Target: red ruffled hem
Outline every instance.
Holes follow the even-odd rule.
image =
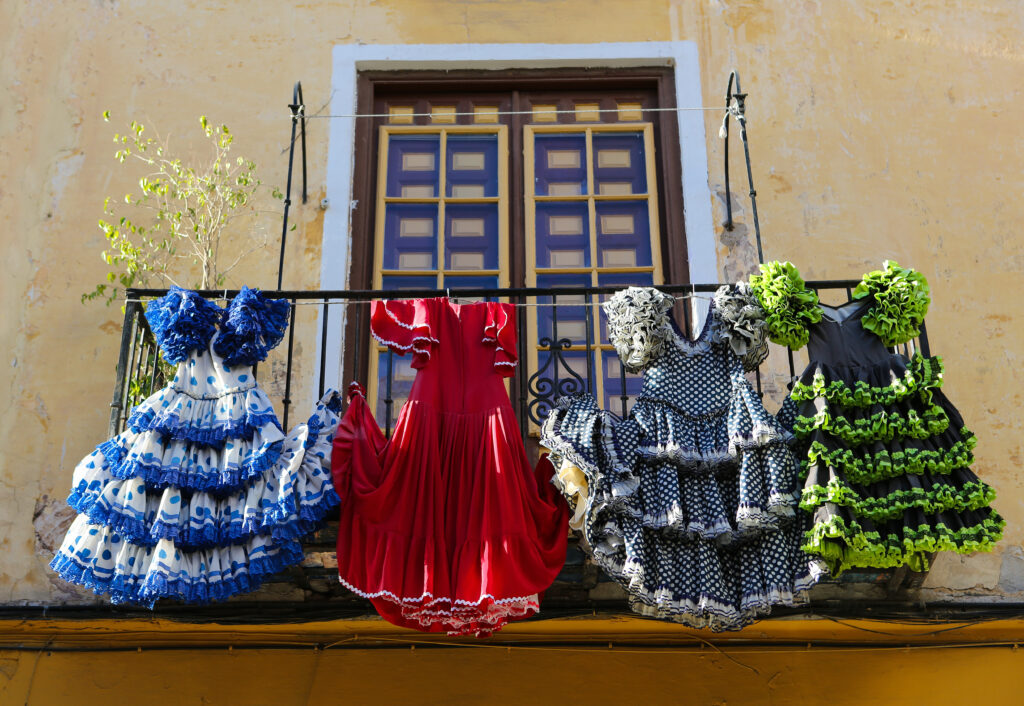
[[[426,631],[484,635],[537,612],[537,595],[553,583],[565,562],[567,507],[547,478],[535,476],[518,441],[514,420],[501,409],[479,414],[444,414],[412,401],[404,409],[389,447],[358,390],[352,391],[352,401],[335,436],[332,469],[337,490],[342,499],[338,539],[338,569],[341,582],[373,601],[381,616],[394,624]]]
[[[539,593],[528,596],[497,599],[489,595],[481,597],[478,601],[465,604],[448,597],[437,597],[427,594],[417,599],[401,599],[389,594],[376,595],[368,594],[341,577],[341,583],[357,594],[369,599],[382,618],[395,625],[425,632],[445,632],[450,635],[472,635],[485,638],[510,622],[531,617],[539,611]]]

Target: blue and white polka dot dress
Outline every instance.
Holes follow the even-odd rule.
[[[193,293],[177,288],[149,305],[146,314],[166,360],[179,364],[172,382],[137,406],[126,423],[126,431],[102,444],[76,466],[69,503],[78,513],[51,565],[63,578],[109,595],[112,601],[151,604],[164,597],[192,603],[219,600],[256,588],[268,576],[303,559],[299,538],[311,531],[338,500],[330,475],[331,444],[339,421],[340,395],[330,390],[318,404],[310,420],[284,435],[271,403],[254,379],[251,367],[279,343],[287,325],[288,302],[264,299],[259,293],[245,288],[225,311]]]
[[[543,426],[541,444],[550,450],[558,484],[576,510],[577,525],[597,564],[627,589],[632,609],[643,614],[716,630],[739,629],[777,605],[789,605],[818,579],[822,567],[801,552],[802,518],[796,512],[799,466],[787,446],[793,437],[768,414],[744,374],[744,363],[755,367],[763,357],[764,343],[759,322],[747,314],[739,316],[732,306],[747,312],[757,301],[735,287],[720,292],[699,337],[691,342],[668,317],[674,299],[654,289],[632,287],[616,294],[605,306],[611,340],[628,370],[645,373],[641,394],[625,420],[598,409],[592,397],[579,396],[562,399]],[[745,329],[737,332],[728,322],[742,321]]]

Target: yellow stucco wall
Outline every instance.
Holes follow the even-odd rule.
[[[1022,450],[1016,409],[1021,405],[1024,300],[1020,297],[1024,247],[1017,231],[1024,219],[1021,203],[1022,19],[1017,2],[945,3],[920,1],[839,3],[558,0],[542,1],[428,0],[279,3],[163,2],[4,3],[0,79],[0,206],[4,252],[0,291],[0,605],[84,599],[52,578],[45,565],[70,515],[63,505],[73,466],[105,434],[120,325],[119,311],[78,302],[78,294],[102,278],[102,235],[95,225],[103,196],[130,191],[133,180],[112,161],[111,134],[121,119],[140,118],[187,145],[199,113],[234,128],[237,152],[255,158],[267,183],[284,186],[290,85],[301,78],[311,111],[330,100],[332,46],[344,43],[581,42],[692,40],[698,44],[705,104],[719,105],[729,68],[740,68],[748,93],[753,159],[767,257],[794,260],[808,278],[854,277],[891,257],[922,270],[932,281],[934,301],[928,323],[932,347],[947,361],[947,390],[981,440],[976,471],[996,488],[1009,527],[998,553],[966,559],[942,557],[929,578],[925,595],[997,595],[1020,599],[1024,586]],[[309,127],[310,205],[293,207],[286,285],[317,288],[328,122],[312,121]],[[715,234],[723,277],[733,278],[747,272],[754,259],[746,200],[740,198],[738,232]],[[722,222],[719,115],[706,115],[715,221]],[[272,256],[256,259],[230,283],[273,286],[276,247]],[[36,679],[61,660],[41,658]],[[113,110],[116,125],[99,120],[104,109]]]
[[[539,706],[569,704],[827,704],[857,706],[867,703],[922,703],[956,706],[983,698],[986,704],[1017,704],[1024,681],[1022,652],[1003,647],[910,650],[906,649],[766,650],[633,649],[617,651],[599,648],[509,650],[477,648],[293,651],[271,649],[191,652],[175,650],[116,653],[18,652],[0,651],[0,700],[9,704],[103,706],[134,697],[153,705],[204,704],[255,704],[270,706],[337,703],[356,704],[535,704]],[[848,671],[851,661],[857,664],[858,678],[833,682],[809,677]],[[983,688],[974,678],[950,678],[950,674],[986,675]]]
[[[201,629],[163,621],[0,623],[2,644],[27,640],[24,652],[0,648],[0,704],[110,704],[133,694],[151,704],[297,704],[320,703],[383,704],[520,704],[527,700],[539,704],[767,704],[963,703],[1017,704],[1024,684],[1023,652],[1013,644],[1023,628],[1018,620],[941,626],[870,621],[772,621],[724,636],[713,646],[698,632],[659,622],[622,617],[513,624],[490,640],[463,639],[454,644],[446,638],[402,631],[377,620],[339,621],[286,626],[205,626]],[[857,644],[869,633],[871,644]]]

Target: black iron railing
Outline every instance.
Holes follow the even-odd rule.
[[[291,301],[291,324],[283,350],[272,353],[275,386],[267,392],[280,407],[282,421],[287,429],[293,410],[292,388],[298,383],[296,371],[301,371],[302,383],[311,385],[315,374],[317,395],[324,395],[328,366],[339,366],[342,352],[327,350],[329,328],[350,322],[352,335],[344,344],[353,348],[350,376],[365,384],[369,368],[369,356],[375,349],[367,330],[366,304],[374,299],[452,296],[460,300],[500,298],[521,306],[517,318],[519,367],[510,391],[524,437],[544,419],[558,397],[579,392],[593,393],[600,366],[600,345],[605,342],[599,324],[598,305],[621,286],[588,287],[440,290],[409,290],[265,291],[265,295]],[[111,434],[120,433],[133,406],[166,382],[167,366],[163,365],[143,314],[145,299],[164,295],[167,290],[128,289],[110,421]],[[369,402],[384,409],[383,427],[389,435],[395,414],[395,354],[387,350],[378,398]],[[660,285],[658,288],[698,305],[721,285],[717,284]],[[618,390],[606,390],[606,399],[617,398],[617,404],[607,405],[612,412],[623,416],[628,410],[630,395],[625,368],[618,366],[618,380],[605,380]],[[559,334],[559,310],[583,310],[583,340]],[[830,292],[850,298],[856,280],[807,281],[807,286],[827,299]],[[786,358],[789,381],[803,366],[802,353],[774,346]],[[530,319],[541,307],[546,308],[550,330],[540,331],[532,338],[529,334]],[[929,354],[926,331],[922,325],[920,338],[900,347],[899,352]],[[682,306],[680,326],[688,332],[693,330],[694,306]],[[232,298],[235,290],[201,292],[211,299]],[[758,394],[765,394],[762,370],[753,373]],[[570,354],[583,354],[584,366],[570,364]],[[316,313],[316,321],[298,322],[300,310],[306,320]],[[301,365],[295,342],[297,334],[301,339]],[[530,346],[536,351],[536,365],[531,367]],[[311,359],[317,360],[311,371]]]

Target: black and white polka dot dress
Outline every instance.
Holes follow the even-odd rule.
[[[669,317],[673,298],[654,289],[631,287],[616,294],[605,306],[610,337],[627,369],[645,374],[641,393],[625,420],[597,408],[594,398],[579,395],[561,399],[544,424],[541,443],[548,449],[557,472],[555,480],[575,509],[574,522],[597,563],[626,588],[634,612],[716,630],[740,629],[776,605],[789,605],[819,578],[821,566],[801,551],[803,515],[796,513],[799,466],[787,446],[792,437],[768,414],[745,376],[743,367],[755,367],[764,357],[765,345],[756,303],[747,290],[734,287],[721,289],[697,340],[689,340]]]

